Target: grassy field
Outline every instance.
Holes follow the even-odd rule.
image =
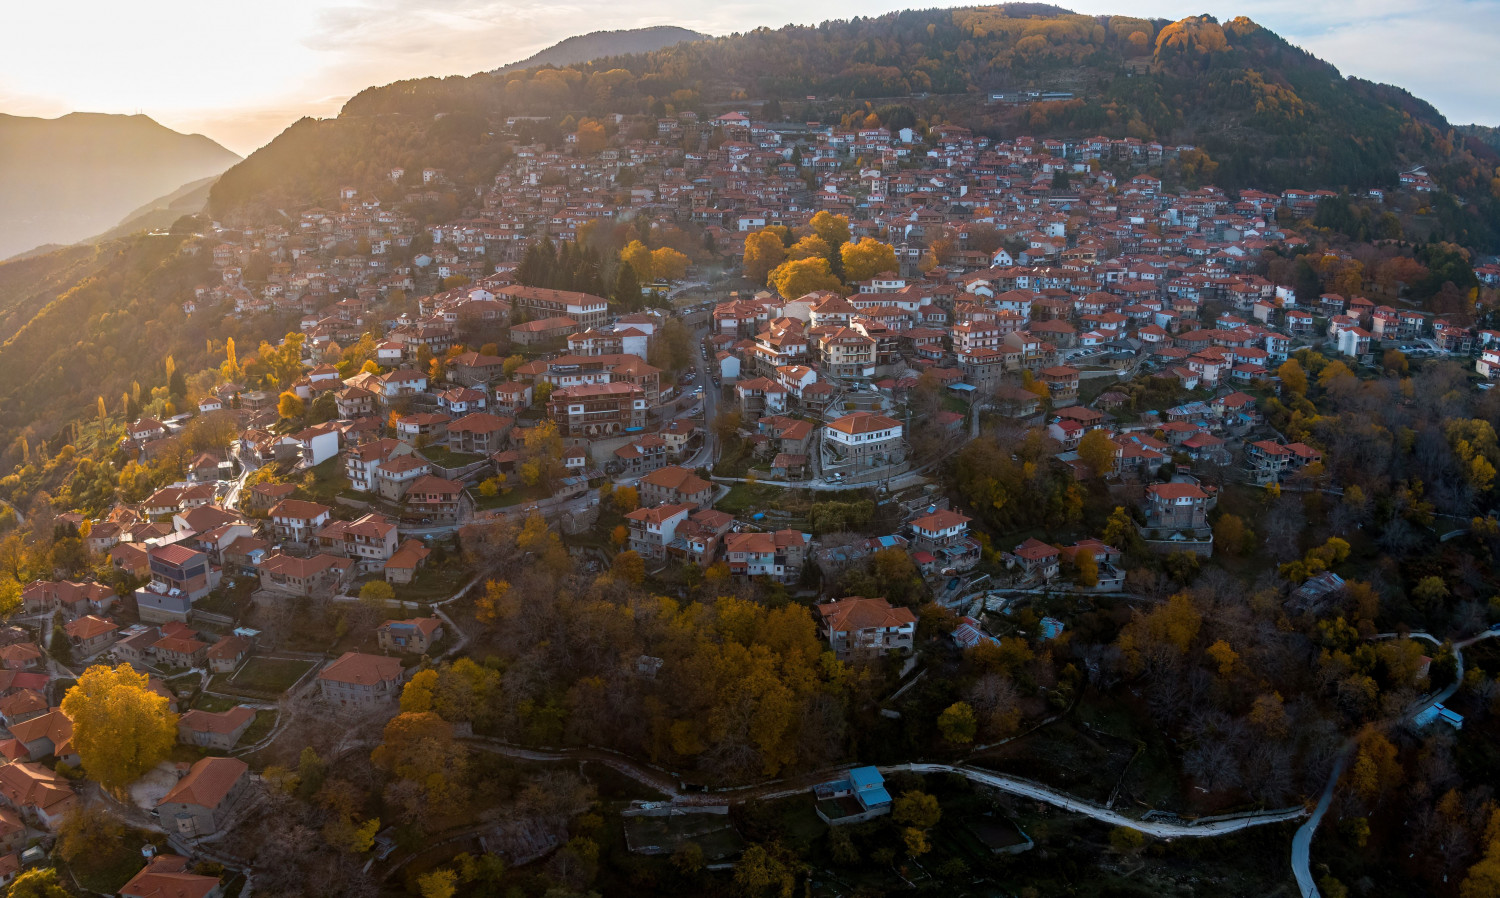
[[[235,674],[214,678],[214,687],[224,691],[276,696],[280,696],[299,680],[314,665],[311,661],[292,659],[276,659],[253,657]]]
[[[393,584],[396,600],[408,602],[427,602],[445,599],[452,595],[465,582],[466,572],[457,564],[434,565],[430,563],[418,571],[411,584]]]
[[[108,844],[98,846],[69,865],[71,872],[81,886],[89,891],[102,894],[116,894],[122,886],[144,866],[145,862],[139,847],[149,842],[162,846],[165,840],[164,836],[125,827],[122,837]]]

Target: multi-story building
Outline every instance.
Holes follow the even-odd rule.
[[[678,527],[687,521],[692,512],[698,508],[694,503],[667,504],[635,509],[625,515],[629,536],[629,548],[644,558],[658,560],[665,557],[668,546],[676,539]]]
[[[157,803],[156,816],[172,833],[194,838],[215,834],[227,821],[231,810],[250,782],[248,764],[236,758],[208,757],[194,763],[187,774],[174,785]]]
[[[821,631],[838,658],[844,660],[864,654],[880,654],[912,650],[916,629],[916,618],[908,608],[894,608],[883,598],[847,597],[832,603],[817,606]]]
[[[811,542],[810,535],[794,530],[783,530],[774,532],[740,533],[728,533],[723,536],[723,556],[732,574],[748,577],[764,576],[783,583],[796,580],[803,569]]]
[[[587,329],[605,326],[609,317],[607,299],[584,293],[513,285],[499,288],[494,291],[496,298],[509,301],[516,312],[525,312],[530,318],[561,317],[571,318],[580,328]]]
[[[466,415],[449,424],[447,430],[447,444],[452,451],[488,455],[501,449],[514,423],[513,419],[484,412],[475,412]]]
[[[645,475],[637,483],[641,505],[648,506],[664,504],[691,504],[695,507],[706,508],[711,505],[714,489],[712,484],[698,477],[692,470],[678,466],[667,466]]]
[[[412,483],[405,493],[404,499],[407,515],[431,523],[452,523],[461,521],[466,515],[470,502],[462,483],[450,481],[431,475],[425,475]]]
[[[821,333],[815,332],[820,364],[827,375],[840,378],[869,378],[874,376],[876,342],[852,328],[840,326]]]
[[[285,499],[270,510],[271,528],[276,537],[283,540],[299,543],[304,543],[314,538],[317,531],[331,519],[331,509],[320,504],[296,499]]]
[[[395,522],[380,514],[368,513],[353,521],[332,521],[322,527],[317,533],[317,543],[320,551],[353,559],[363,568],[377,569],[396,552],[398,544],[398,534]]]
[[[390,704],[398,698],[404,678],[404,671],[398,658],[352,652],[347,652],[321,671],[318,676],[320,690],[324,699],[338,705],[359,707]]]
[[[295,596],[319,597],[337,594],[349,583],[355,568],[355,560],[326,554],[318,554],[306,559],[278,553],[266,557],[258,569],[262,589]]]
[[[649,403],[643,390],[634,384],[613,382],[558,389],[548,399],[548,414],[565,437],[598,437],[622,434],[641,429],[645,424]]]
[[[829,422],[825,428],[825,441],[838,459],[871,466],[897,463],[904,459],[903,424],[889,417],[871,412],[854,412]]]
[[[1209,493],[1196,483],[1184,482],[1172,482],[1148,485],[1145,498],[1146,526],[1148,530],[1174,530],[1204,532],[1210,530],[1207,518],[1208,512],[1216,505],[1216,495]]]

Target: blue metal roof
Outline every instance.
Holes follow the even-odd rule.
[[[867,766],[853,769],[849,773],[848,777],[855,791],[862,791],[866,789],[883,787],[883,777],[875,766]]]
[[[891,804],[891,797],[885,787],[881,786],[865,790],[856,791],[856,795],[863,806],[869,808]]]

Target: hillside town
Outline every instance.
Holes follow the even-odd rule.
[[[477,678],[520,668],[471,650],[534,596],[511,584],[555,564],[582,597],[626,583],[684,599],[703,587],[807,608],[822,652],[891,686],[947,676],[928,651],[1054,656],[1078,627],[1101,629],[1090,600],[1170,605],[1209,559],[1254,553],[1255,535],[1223,527],[1225,497],[1301,495],[1348,497],[1302,409],[1309,383],[1456,360],[1484,391],[1500,376],[1500,336],[1463,307],[1442,314],[1386,289],[1379,303],[1351,290],[1311,296],[1265,259],[1306,253],[1308,223],[1337,191],[1221,192],[1200,149],[1132,139],[992,139],[949,124],[927,129],[757,121],[749,107],[710,118],[608,116],[550,146],[525,140],[535,122],[512,121],[513,150],[490,183],[457,183],[441,169],[390,170],[385,198],[348,186],[332,207],[297,209],[283,223],[213,222],[181,246],[215,272],[181,307],[190,318],[294,325],[258,349],[210,340],[223,366],[193,381],[185,408],[160,395],[141,399],[112,451],[143,470],[180,457],[180,475],[94,513],[58,511],[49,526],[79,542],[86,563],[25,582],[12,626],[0,632],[0,884],[39,860],[80,807],[155,839],[145,864],[116,894],[216,896],[227,883],[261,880],[273,849],[245,847],[282,810],[307,732],[338,729],[306,765],[328,777],[358,748],[392,771],[388,721],[439,707],[410,697],[465,664]],[[175,748],[127,789],[105,789],[84,779],[62,695],[94,665],[129,665],[178,713]],[[549,286],[535,269],[613,230],[660,260],[626,279],[636,293]],[[789,781],[826,825],[860,824],[890,813],[895,802],[875,766]],[[1325,608],[1345,588],[1334,538],[1266,588],[1289,610]],[[527,718],[558,694],[527,695],[524,740],[463,717],[439,739],[505,755],[521,742],[564,758],[562,735]],[[516,867],[576,845],[557,821],[524,833],[444,820]],[[420,840],[389,820],[360,837],[322,834],[384,877],[421,855]],[[972,447],[1000,447],[1047,507],[1046,526],[996,524],[1019,501],[999,477],[970,476]],[[1028,721],[1077,702],[1065,689],[1122,662],[1091,656],[1046,667]],[[787,296],[771,273],[809,238],[839,259],[840,276]],[[1419,201],[1433,184],[1419,169],[1399,174],[1400,188],[1357,198],[1373,208]],[[687,806],[688,780],[635,757],[629,774]],[[680,727],[656,738],[652,764],[698,755],[697,737]],[[642,682],[669,675],[661,657],[637,650],[607,663]],[[1247,826],[1299,818],[1288,791],[1261,798]],[[652,808],[623,818],[632,853],[669,854],[644,833]],[[1348,252],[1319,247],[1318,271],[1372,270]],[[352,832],[375,816],[319,797]],[[1016,719],[979,731],[995,745],[1017,733]],[[768,760],[723,774],[765,778],[781,769]],[[865,248],[880,266],[855,275],[849,247]],[[580,764],[605,756],[569,730]],[[1500,287],[1500,265],[1477,265],[1480,283]],[[1083,527],[1089,489],[1107,513]],[[431,210],[458,197],[455,215],[435,222]]]

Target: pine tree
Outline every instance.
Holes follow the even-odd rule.
[[[617,268],[613,292],[613,297],[615,301],[631,311],[637,310],[641,302],[641,288],[633,267],[622,263]]]

